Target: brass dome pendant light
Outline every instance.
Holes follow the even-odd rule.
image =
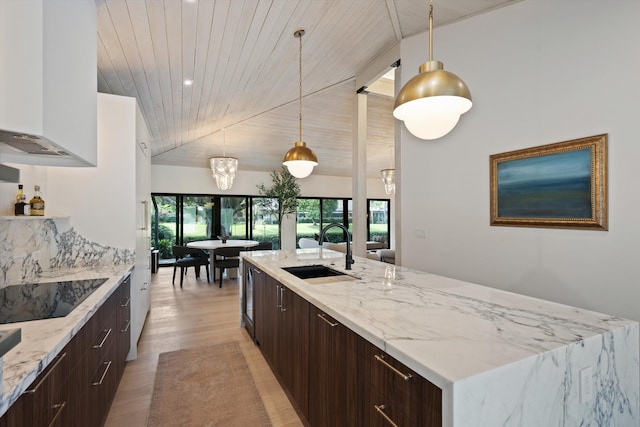
[[[295,142],[295,146],[286,153],[283,160],[283,164],[294,177],[299,178],[304,178],[308,176],[312,173],[314,167],[318,164],[318,160],[315,154],[306,144],[302,139],[302,37],[306,32],[301,29],[294,32],[294,36],[299,39],[299,128],[299,140]]]
[[[429,6],[429,61],[419,66],[419,74],[406,83],[398,95],[394,107],[393,114],[395,118],[402,120],[409,131],[418,138],[429,140],[440,138],[450,132],[456,125],[461,115],[469,110],[472,105],[471,95],[467,86],[459,77],[452,73],[444,71],[442,62],[433,60],[433,6],[431,0]]]

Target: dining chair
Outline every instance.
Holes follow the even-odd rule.
[[[220,282],[219,287],[222,288],[222,280],[224,272],[228,268],[239,268],[240,259],[239,256],[239,252],[247,250],[242,247],[224,247],[222,248],[218,248],[214,250],[214,265],[213,280],[215,284],[216,273],[215,270],[220,270]]]
[[[180,267],[180,287],[183,288],[183,279],[188,267],[194,267],[196,278],[200,278],[200,267],[204,265],[207,275],[207,282],[210,282],[210,275],[208,267],[209,263],[208,256],[203,250],[179,245],[173,245],[172,249],[175,260],[173,267],[174,267],[173,274],[172,284],[175,284],[175,277],[177,268]]]

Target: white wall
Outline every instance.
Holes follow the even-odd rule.
[[[217,188],[210,169],[160,165],[152,165],[152,192],[233,195],[258,195],[257,185],[264,184],[267,188],[271,186],[272,181],[269,173],[242,170],[242,160],[239,159],[239,170],[234,180],[232,188],[227,191],[222,191]],[[313,174],[306,178],[298,180],[302,197],[351,197],[352,189],[352,182],[351,177],[338,177],[317,175]],[[384,191],[384,187],[381,179],[367,179],[368,198],[390,198]]]
[[[434,59],[443,61],[445,68],[461,77],[471,89],[474,105],[450,134],[436,141],[419,141],[403,128],[401,142],[401,184],[402,264],[422,270],[633,319],[640,320],[639,252],[640,170],[640,138],[637,103],[640,98],[640,58],[636,44],[640,34],[637,18],[640,14],[640,1],[624,0],[607,3],[577,0],[527,0],[492,12],[437,29],[434,34]],[[489,155],[497,153],[600,134],[609,134],[609,231],[596,231],[503,227],[490,227],[489,222]],[[419,64],[427,59],[427,34],[421,34],[402,42],[403,83],[415,75]],[[415,230],[426,229],[427,239],[415,238]]]

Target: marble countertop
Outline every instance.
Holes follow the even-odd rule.
[[[289,288],[366,339],[402,362],[442,389],[450,389],[459,381],[556,349],[584,341],[607,332],[629,327],[637,331],[637,322],[462,281],[357,257],[351,271],[345,270],[344,254],[324,249],[300,249],[296,251],[271,251],[243,253],[242,255]],[[335,269],[357,276],[358,280],[311,284],[284,271],[280,267],[312,264],[330,265]]]
[[[22,341],[3,357],[2,396],[0,402],[0,416],[19,398],[22,393],[49,364],[95,312],[108,298],[119,285],[130,275],[134,264],[127,264],[113,267],[94,267],[67,269],[60,269],[44,272],[42,277],[37,281],[32,281],[28,283],[42,283],[58,281],[107,278],[108,280],[90,295],[72,311],[64,317],[15,323],[0,325],[0,331],[21,328]]]

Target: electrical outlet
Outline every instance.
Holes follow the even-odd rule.
[[[426,230],[424,229],[415,229],[414,234],[415,237],[420,238],[426,238]]]
[[[579,372],[579,384],[580,402],[585,403],[589,402],[592,398],[593,391],[592,376],[592,368],[589,366],[582,368]]]

